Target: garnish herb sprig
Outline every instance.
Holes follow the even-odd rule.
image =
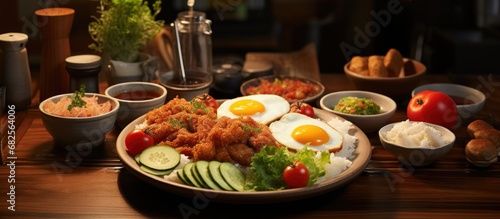
[[[70,97],[72,101],[70,105],[67,107],[68,111],[70,111],[75,107],[82,107],[86,105],[86,103],[82,98],[85,94],[85,89],[86,89],[85,85],[82,84],[79,90],[75,91],[74,95]]]

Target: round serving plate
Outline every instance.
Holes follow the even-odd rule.
[[[353,125],[355,130],[354,135],[358,140],[356,149],[354,152],[355,157],[352,161],[352,165],[346,170],[336,177],[308,187],[275,191],[261,191],[249,192],[223,191],[193,187],[179,183],[166,180],[160,177],[149,174],[141,170],[133,157],[127,153],[125,145],[125,136],[139,124],[143,123],[145,119],[145,114],[132,122],[122,130],[117,139],[116,147],[118,154],[126,169],[142,180],[149,184],[169,192],[189,198],[195,198],[202,195],[211,201],[224,203],[241,204],[260,204],[285,202],[308,198],[329,192],[341,187],[350,182],[362,172],[369,162],[371,155],[371,145],[366,135],[360,129]],[[344,121],[345,119],[320,109],[314,108],[317,118],[327,121],[333,118],[337,118]]]

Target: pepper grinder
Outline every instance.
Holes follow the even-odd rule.
[[[21,33],[6,33],[0,35],[0,78],[6,87],[5,98],[5,106],[14,105],[16,110],[23,110],[29,108],[31,105],[31,76],[28,59],[27,51],[25,45],[28,39],[28,35]]]
[[[66,70],[65,63],[65,59],[71,55],[69,37],[74,17],[74,9],[68,8],[59,8],[46,8],[35,11],[39,28],[41,35],[41,53],[40,76],[39,86],[40,88],[40,101],[42,101],[49,97],[56,95],[70,92],[69,87],[69,75]]]

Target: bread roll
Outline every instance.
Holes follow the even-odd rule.
[[[401,76],[408,76],[413,75],[417,73],[416,68],[413,62],[414,61],[408,60],[404,62],[403,71]]]
[[[474,138],[474,133],[477,131],[482,130],[493,129],[494,127],[488,123],[483,120],[476,120],[472,122],[467,126],[467,133],[469,137]]]
[[[500,152],[500,133],[498,130],[494,129],[482,129],[484,130],[479,130],[475,132],[474,133],[474,138],[479,139],[486,139],[491,141],[495,146],[497,150],[497,154],[499,154]]]
[[[348,69],[354,72],[364,76],[368,76],[369,75],[368,70],[368,59],[367,57],[355,56],[351,59]]]
[[[497,150],[495,145],[490,141],[486,139],[471,139],[467,144],[465,148],[466,157],[471,161],[488,161],[494,162],[497,157]]]
[[[383,61],[384,61],[384,65],[387,69],[388,75],[390,77],[399,77],[404,64],[403,57],[398,50],[391,48],[386,54]]]
[[[383,57],[379,56],[371,56],[368,58],[368,62],[369,76],[374,77],[388,77],[388,73],[387,69],[384,65]]]

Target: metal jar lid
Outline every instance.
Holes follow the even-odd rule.
[[[77,55],[75,56],[71,56],[65,59],[66,65],[66,67],[73,69],[90,69],[97,68],[101,66],[101,57],[96,55]]]
[[[263,61],[246,61],[243,66],[243,76],[246,80],[254,78],[263,76],[272,75],[273,73],[273,65],[271,62]]]

